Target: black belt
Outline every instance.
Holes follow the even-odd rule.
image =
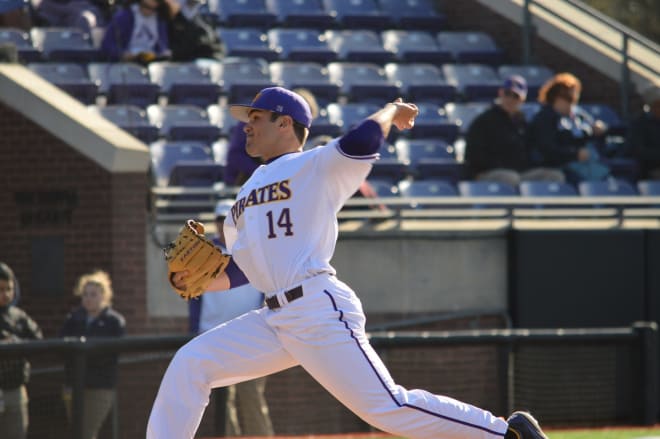
[[[299,286],[285,292],[284,295],[289,303],[303,296],[303,290],[302,286]],[[266,299],[265,302],[267,307],[272,310],[280,308],[282,306],[279,301],[277,295],[275,295]]]

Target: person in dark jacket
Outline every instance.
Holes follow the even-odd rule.
[[[80,277],[73,293],[81,298],[81,306],[74,310],[68,315],[60,333],[61,337],[122,337],[125,333],[125,318],[111,307],[113,292],[110,277],[106,272],[98,270]],[[117,377],[117,367],[118,359],[116,353],[95,355],[88,357],[85,375],[83,439],[92,439],[96,437],[114,402]],[[69,417],[71,420],[71,391],[70,387],[72,379],[70,363],[67,367],[66,379],[68,384],[65,388],[63,396]]]
[[[564,178],[562,171],[549,168],[529,168],[528,153],[525,142],[526,124],[524,116],[520,109],[527,96],[527,84],[525,79],[517,74],[506,79],[498,91],[498,97],[491,107],[475,118],[467,132],[466,139],[465,161],[471,172],[473,178],[480,180],[501,182],[516,186],[522,181],[531,180],[556,181],[562,182]]]
[[[172,60],[176,62],[188,62],[203,58],[218,60],[222,58],[222,49],[219,37],[212,24],[207,21],[199,12],[203,2],[199,0],[166,0],[171,14],[168,24],[168,31],[169,43],[172,54]]]
[[[28,421],[28,399],[26,385],[30,375],[30,365],[25,358],[3,358],[0,362],[0,404],[4,409],[0,411],[0,437],[6,438],[23,439],[27,437]],[[0,343],[10,343],[43,338],[41,330],[35,321],[24,311],[16,306],[19,298],[19,287],[18,282],[11,268],[4,263],[0,262]]]
[[[118,10],[113,16],[106,29],[100,47],[101,53],[105,60],[114,62],[118,61],[135,62],[145,64],[155,60],[171,58],[171,51],[169,45],[168,31],[169,9],[164,0],[140,0]]]
[[[638,160],[642,171],[641,177],[645,179],[660,180],[660,85],[655,84],[648,87],[643,91],[642,95],[647,106],[645,110],[632,121],[628,134],[628,140],[629,146],[635,156]]]
[[[571,73],[560,73],[547,81],[539,91],[539,102],[543,104],[542,109],[533,117],[528,130],[528,144],[531,151],[533,163],[537,165],[559,168],[563,170],[568,180],[574,183],[584,180],[599,180],[608,176],[610,170],[598,161],[598,152],[594,141],[606,133],[607,127],[601,120],[594,120],[584,112],[576,111],[581,91],[581,82]]]

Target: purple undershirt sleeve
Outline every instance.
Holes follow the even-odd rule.
[[[225,272],[229,278],[230,284],[230,288],[233,288],[247,284],[249,282],[244,273],[240,269],[234,261],[233,257],[229,262]]]
[[[370,119],[366,119],[360,123],[339,139],[339,146],[343,153],[349,156],[368,156],[376,154],[384,140],[383,132],[380,126],[376,121]]]

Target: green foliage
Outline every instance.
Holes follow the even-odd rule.
[[[600,11],[634,30],[650,39],[656,43],[660,43],[660,0],[582,0],[588,5]]]

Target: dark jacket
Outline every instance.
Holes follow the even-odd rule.
[[[104,58],[108,61],[116,61],[120,60],[123,53],[128,49],[135,23],[135,18],[131,8],[128,6],[117,11],[106,28],[100,49]],[[170,55],[169,41],[168,36],[167,21],[159,17],[158,20],[158,40],[153,50],[154,54],[159,57],[164,57]]]
[[[0,341],[12,341],[33,340],[42,338],[42,334],[41,330],[35,321],[30,318],[25,311],[13,305],[0,308]],[[10,390],[15,389],[28,382],[30,373],[30,365],[25,358],[10,358],[0,360],[0,389]]]
[[[527,153],[525,145],[526,122],[522,113],[518,113],[512,117],[499,105],[495,104],[475,118],[467,132],[466,143],[465,160],[474,176],[484,171],[501,168],[523,171],[527,166]]]
[[[648,171],[653,169],[660,168],[660,119],[656,118],[649,112],[645,112],[634,119],[628,131],[628,146],[632,152],[639,161],[642,168],[643,177],[646,177]]]
[[[575,115],[572,119],[564,118],[549,105],[544,105],[539,112],[535,115],[528,128],[528,144],[531,154],[532,165],[558,167],[577,160],[578,150],[586,146],[589,141],[593,139],[590,125],[583,115]]]
[[[123,316],[108,306],[93,320],[87,323],[87,312],[82,306],[68,315],[60,333],[61,337],[77,337],[84,336],[88,338],[101,337],[119,337],[125,335],[125,320]],[[99,354],[88,357],[85,379],[85,385],[89,388],[112,388],[116,385],[118,356],[113,354]],[[71,364],[67,364],[66,380],[69,385],[72,381],[71,370]]]
[[[220,59],[222,55],[222,48],[220,42],[219,36],[211,25],[205,21],[201,15],[197,15],[189,20],[179,11],[176,16],[168,23],[169,40],[170,48],[172,52],[172,60],[179,62],[193,61],[199,58],[211,58]]]

